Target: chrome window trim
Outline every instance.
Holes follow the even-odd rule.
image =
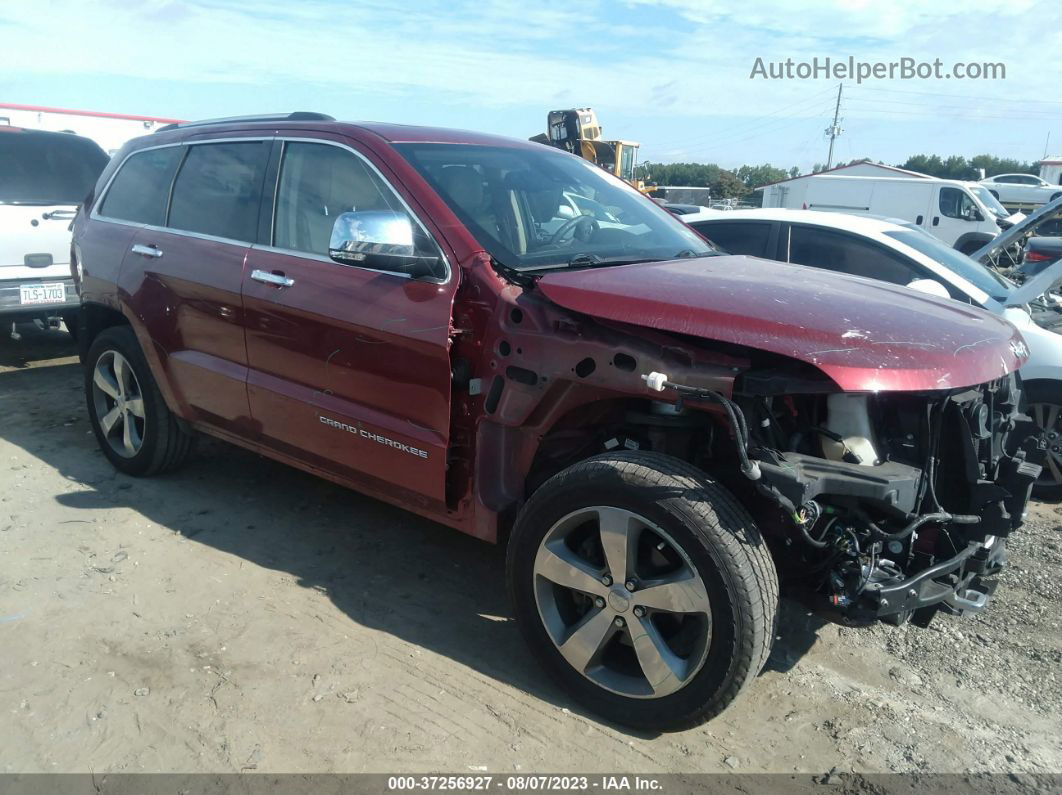
[[[103,206],[112,184],[130,158],[143,152],[167,148],[189,147],[204,144],[231,142],[280,141],[283,145],[288,142],[315,143],[333,146],[350,152],[365,164],[391,191],[406,211],[424,233],[436,246],[446,271],[445,278],[428,277],[418,280],[441,285],[449,284],[453,271],[445,250],[402,196],[376,166],[361,153],[348,145],[339,142],[308,136],[259,136],[239,136],[178,141],[139,148],[127,154],[115,169],[102,190],[100,198],[94,202],[89,218],[98,221],[216,242],[247,246],[253,249],[300,257],[343,267],[355,268],[369,272],[386,274],[411,279],[411,274],[337,262],[324,255],[276,247],[272,245],[275,235],[276,206],[283,163],[284,149],[281,150],[273,192],[273,205],[271,209],[269,244],[260,244],[255,241],[237,240],[172,228],[129,221],[100,214],[97,209]],[[166,209],[168,217],[173,187],[184,161],[183,157],[170,188]]]
[[[254,241],[239,240],[178,229],[167,226],[161,226],[129,221],[104,215],[98,212],[105,202],[113,182],[131,158],[143,152],[168,148],[189,147],[204,144],[211,144],[233,142],[268,142],[274,140],[274,136],[259,136],[249,136],[229,137],[173,142],[140,148],[127,154],[109,178],[102,191],[99,199],[93,203],[93,208],[89,216],[91,220],[117,224],[139,229],[144,229],[217,242],[248,246],[254,245]],[[166,207],[166,214],[168,218],[173,188],[187,155],[185,155],[178,167],[170,186]]]
[[[329,257],[312,253],[279,248],[274,246],[275,236],[276,208],[279,195],[279,188],[283,167],[283,160],[288,142],[308,143],[328,145],[348,151],[365,164],[388,188],[425,235],[433,242],[437,249],[446,271],[444,278],[428,277],[417,280],[445,286],[450,282],[453,272],[444,248],[439,242],[392,184],[372,162],[360,152],[348,145],[335,141],[308,136],[277,136],[273,139],[283,143],[278,164],[271,214],[269,244],[256,245],[255,248],[326,262],[343,267],[350,267],[376,273],[383,273],[411,278],[409,274],[399,271],[391,271],[351,264],[339,263]]]
[[[405,272],[384,270],[375,268],[369,268],[352,263],[340,263],[327,256],[263,244],[253,244],[250,250],[296,257],[342,267],[353,268],[371,273],[391,275],[411,280],[411,275]],[[432,283],[445,284],[445,282],[438,282],[433,279],[426,278],[418,280]]]
[[[249,241],[227,238],[172,228],[121,220],[108,217],[101,216],[92,218],[102,222],[130,227],[136,229],[155,231],[168,234],[194,238],[214,242],[224,243],[247,247],[252,247],[256,244]]]

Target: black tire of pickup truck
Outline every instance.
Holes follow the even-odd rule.
[[[536,658],[574,699],[593,712],[616,723],[647,730],[672,730],[701,724],[722,712],[763,669],[773,642],[778,600],[778,580],[774,562],[750,514],[731,493],[710,479],[706,473],[678,459],[656,453],[628,452],[605,454],[582,461],[553,476],[534,493],[519,514],[507,550],[507,577],[511,602],[522,633]],[[565,519],[591,505],[635,513],[668,535],[703,581],[710,606],[710,641],[701,667],[677,690],[661,697],[649,696],[627,696],[598,684],[567,662],[545,624],[537,598],[536,556],[546,537]],[[638,605],[638,592],[631,593],[631,604]],[[633,634],[620,637],[621,643],[631,640]]]
[[[134,333],[129,326],[114,326],[106,329],[93,339],[85,359],[84,370],[86,400],[91,425],[101,450],[113,466],[123,473],[134,476],[149,476],[174,470],[184,463],[191,451],[195,436],[182,426],[166,405]],[[112,355],[118,353],[131,367],[143,404],[144,420],[142,442],[135,455],[124,457],[115,451],[101,425],[101,420],[94,400],[93,383],[97,365],[103,357]]]

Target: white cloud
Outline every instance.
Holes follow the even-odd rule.
[[[487,110],[499,115],[564,104],[594,105],[609,129],[612,118],[665,120],[676,118],[675,131],[665,129],[656,148],[672,157],[697,156],[709,140],[719,149],[759,134],[763,141],[796,135],[807,149],[821,134],[834,81],[750,81],[752,61],[825,57],[888,61],[905,56],[953,61],[1003,61],[1007,67],[1006,82],[900,81],[845,86],[847,119],[935,120],[939,106],[957,105],[952,120],[1006,114],[984,95],[1008,100],[1002,106],[1047,121],[1053,107],[1062,120],[1062,97],[1057,96],[1058,69],[1050,55],[1062,49],[1062,10],[1056,0],[940,0],[936,2],[848,0],[821,2],[706,0],[584,0],[578,4],[520,0],[425,0],[418,2],[296,0],[143,0],[137,4],[122,0],[55,0],[32,3],[7,3],[0,10],[0,28],[4,33],[0,72],[16,87],[20,78],[123,77],[191,84],[239,84],[269,86],[344,87],[352,97],[410,97],[412,102]],[[879,89],[969,95],[969,101],[883,93]],[[624,136],[640,136],[639,129],[623,129]],[[1061,101],[1054,106],[1035,103],[1044,99]]]
[[[703,0],[630,0],[627,9],[656,12],[653,25],[624,25],[623,9],[610,3],[555,6],[503,0],[405,5],[378,2],[348,3],[233,0],[224,4],[159,0],[137,4],[109,2],[90,5],[74,0],[55,0],[47,4],[15,4],[2,12],[12,23],[1,58],[7,76],[82,73],[199,82],[347,84],[364,93],[415,90],[498,107],[523,104],[574,90],[610,107],[635,110],[659,101],[663,85],[670,106],[690,115],[761,113],[765,103],[782,101],[799,83],[759,85],[749,92],[748,75],[756,55],[768,60],[822,56],[886,59],[903,56],[1007,61],[1009,70],[1008,91],[1035,95],[1055,85],[1042,53],[1053,50],[1048,40],[1035,47],[1016,46],[1038,28],[1041,38],[1058,37],[1060,11],[1053,3],[1015,0],[1003,5],[947,0],[931,4],[909,1],[872,4],[858,0],[801,4],[772,0],[742,4]],[[956,38],[957,21],[986,29]]]

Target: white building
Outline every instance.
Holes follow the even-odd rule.
[[[180,120],[174,119],[26,105],[0,103],[0,124],[31,129],[71,132],[93,140],[109,153],[113,154],[129,139],[150,133],[162,126]]]
[[[818,173],[842,176],[853,176],[930,178],[930,176],[922,173],[865,160],[853,164],[835,167]],[[762,192],[762,207],[787,207],[787,196],[795,183],[817,175],[807,174],[757,187],[755,190]]]
[[[1046,157],[1039,162],[1039,176],[1047,182],[1053,185],[1062,184],[1062,155]]]

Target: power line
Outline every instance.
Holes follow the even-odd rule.
[[[756,129],[743,130],[725,137],[712,137],[708,140],[697,142],[691,142],[684,146],[671,147],[658,150],[663,156],[671,153],[688,151],[691,147],[706,146],[713,149],[740,141],[757,138],[767,133],[773,133],[797,123],[814,123],[814,119],[802,118],[781,118],[768,122]]]
[[[677,146],[660,149],[661,154],[666,156],[670,153],[683,152],[694,146],[706,145],[713,149],[739,141],[753,139],[768,133],[772,133],[793,125],[806,122],[813,123],[815,116],[807,116],[795,114],[789,114],[785,116],[771,119],[761,124],[746,126],[742,129],[732,128],[730,135],[712,135],[687,142],[685,146]],[[828,109],[823,109],[822,114],[828,113]]]
[[[960,94],[940,92],[932,92],[885,88],[866,86],[860,86],[860,91],[866,91],[927,96],[938,96],[971,100],[981,100],[994,103],[1005,102],[1015,102],[1024,104],[1033,103],[1062,105],[1062,101],[1056,100],[1026,99],[1015,99],[977,95]]]
[[[1030,116],[1019,113],[997,114],[989,114],[976,111],[963,112],[941,108],[933,109],[948,112],[949,118],[955,118],[971,120],[988,119],[999,119],[1017,121],[1038,121],[1049,122],[1062,120],[1062,114],[1051,116]],[[884,114],[884,116],[875,116],[878,118],[900,116],[913,116],[923,118],[931,117],[931,113],[912,110],[900,110],[889,108],[873,107],[873,102],[869,108],[857,104],[866,100],[853,100],[848,106],[850,110],[861,115],[872,114]]]
[[[774,112],[750,119],[710,132],[686,139],[674,139],[658,143],[657,146],[664,147],[672,145],[680,145],[700,142],[707,139],[716,139],[726,137],[735,131],[753,128],[763,121],[779,118],[790,118],[798,116],[799,112],[782,115],[785,111],[799,107],[804,110],[811,102],[832,92],[832,88],[830,88],[805,97],[795,102],[789,103],[778,108]]]
[[[902,100],[891,100],[871,98],[862,98],[856,97],[853,101],[874,104],[880,104],[909,106],[939,111],[944,110],[977,110],[967,105],[953,105],[933,103],[914,102]],[[1062,115],[1062,109],[1046,109],[1025,108],[1007,112],[1010,114],[1016,113],[1029,114],[1034,114],[1033,118],[1041,116],[1055,116]]]

